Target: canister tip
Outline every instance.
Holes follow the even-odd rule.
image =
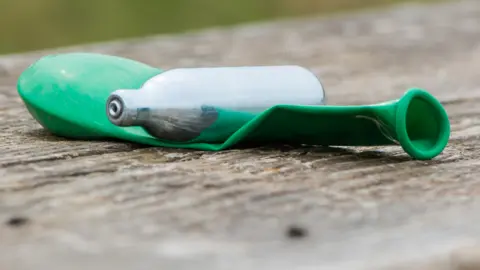
[[[125,111],[124,107],[124,103],[122,99],[119,96],[115,95],[111,95],[108,99],[106,105],[106,111],[109,121],[116,125],[121,125],[124,117],[123,116]]]

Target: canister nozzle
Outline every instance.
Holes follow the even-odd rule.
[[[121,118],[121,117],[123,110],[123,103],[121,99],[117,96],[113,96],[109,101],[107,107],[107,111],[109,118],[115,120]]]
[[[135,125],[138,120],[136,108],[131,107],[128,101],[128,97],[132,90],[117,90],[111,94],[107,100],[106,105],[106,113],[109,120],[112,124],[119,126],[130,126]]]

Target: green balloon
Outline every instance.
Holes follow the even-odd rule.
[[[285,143],[330,146],[369,146],[398,145],[413,158],[423,160],[432,159],[441,153],[448,143],[450,134],[450,125],[447,114],[440,102],[427,91],[420,89],[410,89],[400,99],[378,104],[357,106],[323,106],[277,105],[257,114],[248,114],[231,111],[222,111],[216,122],[195,139],[185,142],[173,142],[154,137],[141,126],[119,127],[110,122],[106,114],[106,103],[110,94],[117,89],[138,89],[149,79],[164,71],[133,60],[108,55],[85,53],[68,53],[43,57],[26,69],[18,79],[18,92],[32,116],[46,129],[55,135],[73,139],[94,140],[112,138],[155,146],[216,151],[234,147],[240,143]],[[225,133],[225,126],[237,126],[234,133]]]

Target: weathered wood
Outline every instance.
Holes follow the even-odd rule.
[[[480,1],[468,0],[426,6],[408,5],[388,9],[334,17],[290,20],[167,36],[0,57],[0,217],[5,223],[0,226],[0,268],[5,269],[340,269],[468,269],[478,263],[475,245],[480,239],[480,206],[476,203],[480,192],[480,166],[478,139],[480,132]],[[77,50],[108,53],[131,58],[161,67],[267,64],[299,64],[312,69],[325,83],[330,104],[353,104],[372,103],[397,98],[409,87],[418,86],[429,90],[445,104],[452,123],[452,140],[443,154],[432,161],[412,161],[397,147],[359,148],[311,148],[269,147],[209,153],[184,150],[154,148],[119,142],[94,142],[70,141],[49,135],[27,113],[15,90],[16,79],[20,72],[39,57],[51,53]],[[303,238],[298,231],[288,238],[289,226],[305,228]]]

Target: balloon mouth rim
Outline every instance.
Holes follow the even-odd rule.
[[[444,149],[448,143],[450,135],[450,125],[447,113],[441,103],[429,93],[421,89],[411,89],[399,100],[396,115],[396,131],[398,138],[398,140],[404,151],[416,159],[425,160],[431,159],[440,154]],[[411,137],[411,131],[407,125],[408,119],[408,114],[411,108],[412,102],[419,99],[428,104],[430,110],[428,111],[429,115],[420,115],[417,117],[423,117],[427,120],[435,119],[439,128],[434,135],[424,139],[431,141],[431,146],[427,147],[419,147]]]

